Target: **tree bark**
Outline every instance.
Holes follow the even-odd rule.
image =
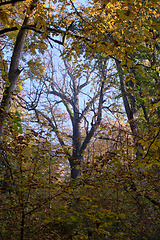
[[[69,161],[71,169],[71,178],[75,179],[80,176],[81,176],[80,161],[81,163],[82,158],[78,156],[76,157],[78,158],[74,158],[73,156],[69,158]]]
[[[120,82],[122,96],[125,109],[127,116],[130,126],[131,130],[134,135],[135,132],[135,128],[133,116],[133,113],[131,109],[127,98],[127,94],[125,88],[123,76],[123,72],[121,68],[119,60],[116,59],[115,62],[116,62],[116,66],[118,71]]]
[[[17,80],[21,72],[22,71],[18,69],[19,65],[20,58],[25,41],[27,33],[27,29],[22,28],[27,25],[29,24],[30,18],[29,16],[26,16],[23,23],[21,28],[19,31],[16,39],[14,48],[11,60],[8,76],[8,85],[5,90],[3,94],[3,97],[0,106],[0,138],[3,134],[4,121],[6,118],[6,116],[11,104],[11,98],[14,91],[16,87]],[[35,7],[38,1],[39,0],[33,0],[30,5],[28,11],[27,15],[31,13],[31,12]]]
[[[115,60],[120,80],[121,91],[124,105],[127,116],[130,126],[133,135],[133,139],[135,143],[136,147],[138,147],[139,148],[136,153],[136,155],[137,159],[141,161],[142,157],[142,154],[140,150],[139,152],[139,149],[143,150],[143,146],[139,143],[138,134],[138,128],[135,120],[136,110],[136,105],[135,96],[132,96],[131,101],[132,106],[130,107],[125,88],[124,82],[123,71],[120,65],[119,59],[118,61],[117,59]]]

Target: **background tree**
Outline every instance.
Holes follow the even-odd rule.
[[[56,71],[53,62],[53,56],[50,56],[49,61],[47,64],[46,73],[40,76],[40,80],[41,90],[31,90],[35,95],[34,97],[29,95],[30,100],[33,99],[31,103],[26,99],[23,100],[19,95],[19,104],[29,110],[33,110],[38,121],[39,122],[45,121],[51,129],[56,135],[60,144],[64,151],[69,161],[71,169],[71,175],[74,179],[80,175],[80,166],[84,152],[91,139],[100,125],[102,117],[102,111],[104,107],[109,108],[107,105],[108,103],[111,109],[112,103],[106,98],[110,90],[107,77],[109,70],[106,63],[97,68],[97,66],[101,60],[93,61],[89,60],[85,62],[78,58],[71,61],[63,60],[64,67],[61,70],[61,77]],[[60,107],[65,110],[65,116],[68,116],[67,128],[71,124],[71,131],[69,138],[71,138],[71,150],[69,150],[67,141],[65,144],[65,125],[64,130],[59,120]],[[36,86],[33,79],[32,83],[34,89]],[[82,135],[83,126],[85,129]],[[38,103],[40,107],[40,111],[38,108]],[[21,104],[22,100],[25,105]],[[46,103],[40,104],[41,101]]]

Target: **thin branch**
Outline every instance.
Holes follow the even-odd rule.
[[[146,194],[143,196],[147,199],[153,204],[159,207],[160,209],[160,202],[156,201],[156,200],[151,198],[151,197]]]
[[[24,214],[25,216],[28,215],[32,214],[32,213],[40,208],[45,204],[49,202],[48,201],[52,200],[53,199],[58,196],[61,196],[59,195],[63,194],[63,192],[60,193],[55,195],[51,197],[52,196],[50,196],[38,206],[29,211]]]
[[[73,124],[73,112],[70,107],[68,103],[64,100],[62,100],[64,105],[65,105],[67,111],[69,115],[72,122]]]
[[[106,137],[101,136],[101,137],[98,138],[100,139],[109,141],[107,140],[112,141],[119,143],[121,143],[121,141],[114,139],[113,139]]]
[[[100,124],[102,117],[102,108],[103,102],[104,86],[104,80],[101,85],[100,95],[99,99],[99,103],[97,115],[97,118],[94,124],[92,124],[92,126],[88,134],[84,140],[81,146],[79,152],[80,152],[80,156],[86,148],[90,140],[93,136],[97,128]],[[96,116],[92,117],[95,118],[95,117]]]
[[[95,95],[90,101],[90,102],[87,103],[87,105],[83,110],[80,117],[80,120],[82,120],[83,116],[85,116],[89,110],[89,109],[91,106],[99,96],[101,94],[99,92],[96,94]]]
[[[10,1],[5,1],[0,3],[0,6],[11,4],[14,5],[16,3],[25,1],[27,0],[8,0]]]
[[[94,71],[95,69],[95,65],[89,73],[88,72],[87,78],[85,82],[79,86],[80,91],[82,89],[90,83],[90,82],[89,80],[91,75]]]
[[[73,0],[70,0],[72,6],[77,14],[81,19],[81,20],[85,22],[85,21],[77,9],[72,1]]]
[[[24,99],[19,96],[17,96],[21,101],[25,102],[26,106],[24,105],[20,102],[19,102],[17,98],[15,98],[15,99],[21,107],[30,111],[34,111],[38,121],[40,120],[39,115],[40,115],[44,118],[46,119],[49,124],[50,127],[52,128],[56,135],[60,144],[64,151],[66,155],[70,157],[70,154],[66,145],[61,137],[60,133],[57,126],[56,121],[53,115],[52,114],[53,122],[50,117],[46,116],[43,112],[36,109],[36,107],[30,104]],[[54,125],[53,123],[54,120]]]
[[[57,125],[54,125],[51,119],[43,113],[40,111],[36,109],[32,109],[35,111],[47,120],[49,124],[49,126],[51,126],[57,137],[60,144],[64,151],[66,155],[70,157],[70,153],[68,151],[67,147],[62,139],[59,131],[57,127]],[[56,124],[56,122],[54,116],[52,116],[53,118],[54,123]]]
[[[73,106],[73,101],[66,96],[63,92],[59,92],[55,90],[54,89],[53,87],[52,90],[53,91],[48,91],[48,94],[52,94],[57,96],[61,98],[63,102],[63,100],[64,100],[68,102]]]
[[[156,135],[155,135],[153,139],[148,147],[147,151],[144,157],[142,158],[145,159],[149,153],[151,147],[153,143],[154,143],[160,132],[160,128],[159,130]]]

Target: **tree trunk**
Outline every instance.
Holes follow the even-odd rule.
[[[130,126],[133,135],[133,139],[135,143],[136,147],[138,147],[139,148],[136,153],[136,158],[141,161],[143,153],[142,155],[141,150],[143,150],[143,147],[141,143],[139,143],[138,134],[138,128],[135,120],[136,112],[136,105],[135,96],[132,96],[131,102],[132,106],[130,108],[130,106],[127,96],[125,88],[123,73],[123,71],[120,65],[120,64],[119,60],[115,60],[117,69],[119,74],[121,90],[123,101],[125,109]],[[139,150],[140,148],[140,152]]]
[[[71,168],[71,178],[75,179],[80,176],[81,176],[81,170],[79,167],[77,170],[76,166],[77,168],[76,164],[75,167]]]
[[[69,161],[71,169],[71,178],[75,179],[80,176],[81,176],[80,161],[81,163],[82,158],[80,157],[75,158],[75,156],[74,158],[73,156],[69,158]]]
[[[26,16],[22,25],[22,27],[18,33],[15,44],[11,60],[8,76],[9,85],[4,91],[2,100],[0,104],[0,136],[4,135],[3,134],[4,120],[6,119],[6,115],[11,104],[11,98],[14,91],[16,87],[17,80],[21,71],[20,69],[19,71],[19,64],[20,58],[25,41],[27,33],[27,29],[22,28],[27,25],[29,24],[30,18],[29,16]],[[39,0],[33,0],[30,5],[27,15],[29,15],[35,7],[38,1]]]
[[[73,114],[73,123],[72,121],[73,135],[72,148],[73,148],[72,152],[72,156],[70,160],[71,172],[71,176],[74,180],[75,179],[81,175],[81,172],[80,165],[82,158],[80,154],[79,156],[79,153],[81,145],[81,124],[79,108],[79,89],[77,85],[77,82],[75,78],[73,78],[73,95],[74,99]]]

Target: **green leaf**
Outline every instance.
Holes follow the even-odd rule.
[[[13,124],[12,127],[13,127],[15,131],[19,131],[18,130],[17,124]]]
[[[15,115],[19,117],[20,117],[20,115],[16,110]]]
[[[18,179],[20,180],[18,181],[25,182],[28,180],[24,177]]]
[[[23,132],[22,128],[20,127],[18,130],[18,131],[21,135]]]
[[[21,128],[21,124],[19,123],[17,123],[17,126]]]

